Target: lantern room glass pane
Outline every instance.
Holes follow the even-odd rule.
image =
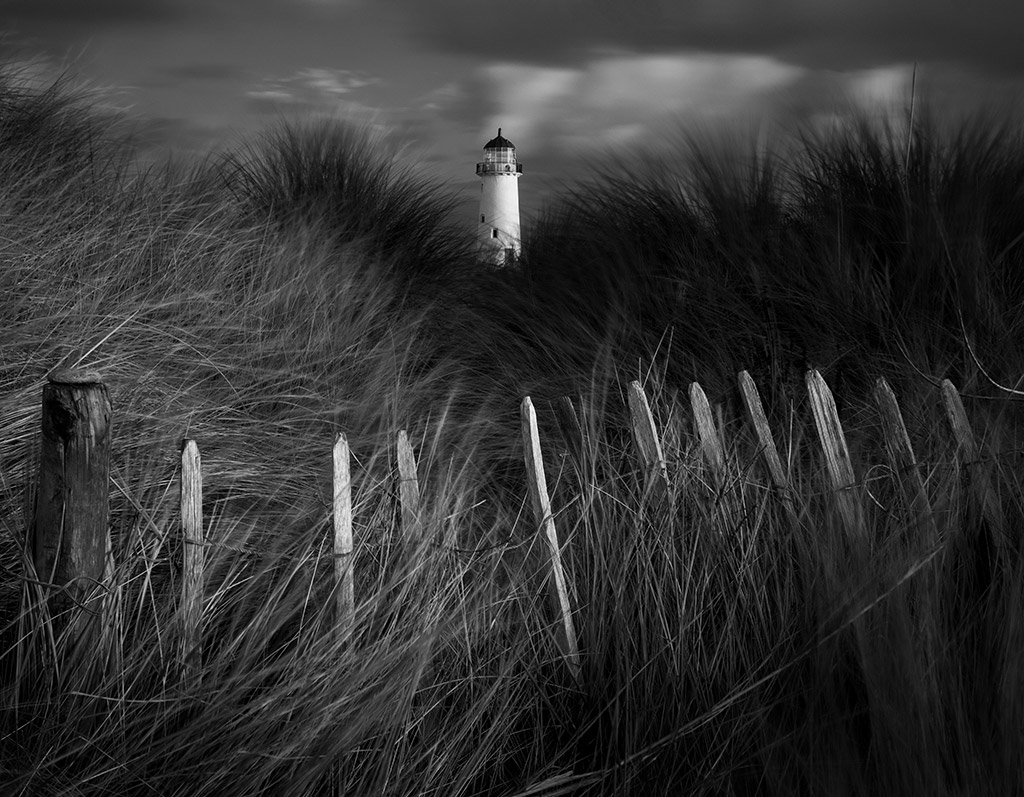
[[[515,150],[511,148],[496,148],[485,150],[485,162],[511,163],[515,161]]]

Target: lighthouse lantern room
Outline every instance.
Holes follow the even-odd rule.
[[[481,179],[481,197],[479,221],[479,238],[484,259],[498,266],[510,265],[520,253],[520,219],[518,189],[518,178],[522,175],[523,167],[516,159],[515,146],[500,134],[502,128],[498,128],[498,135],[484,146],[484,159],[476,165],[476,173]]]

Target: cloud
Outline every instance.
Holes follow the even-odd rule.
[[[680,117],[705,118],[754,111],[772,93],[783,89],[801,77],[804,70],[766,57],[697,53],[648,55],[624,54],[596,59],[579,68],[554,67],[504,63],[484,67],[483,90],[496,101],[496,108],[487,120],[483,134],[501,125],[514,142],[532,147],[551,147],[577,151],[625,143],[645,136],[660,125]]]
[[[461,84],[455,81],[451,81],[422,95],[416,101],[416,106],[421,110],[429,112],[443,111],[450,108],[464,99],[466,93]]]
[[[336,96],[349,93],[354,90],[378,84],[382,81],[378,78],[370,76],[365,73],[349,70],[312,68],[301,70],[294,79],[303,82],[310,88],[323,94]]]
[[[909,99],[912,74],[912,67],[905,65],[895,65],[861,71],[845,76],[846,87],[852,100],[865,108],[891,108],[900,106]]]
[[[288,77],[267,79],[258,87],[245,92],[252,110],[262,113],[278,113],[285,109],[294,110],[337,112],[341,111],[348,114],[371,115],[378,110],[347,96],[361,89],[379,84],[381,80],[364,72],[341,69],[305,68]]]
[[[528,139],[539,136],[559,119],[564,120],[579,113],[580,107],[572,107],[575,90],[587,73],[582,69],[557,68],[505,63],[486,66],[482,69],[484,91],[495,103],[496,109],[484,128],[489,131],[503,126],[521,139]]]
[[[803,65],[856,69],[888,63],[933,60],[964,60],[1001,70],[1024,71],[1024,48],[1020,47],[1019,32],[1024,25],[1024,5],[1017,0],[974,0],[970,3],[927,3],[917,0],[763,0],[520,0],[505,8],[474,0],[377,0],[402,9],[411,19],[410,29],[438,49],[509,61],[547,64],[575,62],[601,48],[622,48],[643,53],[685,48],[724,53],[759,52]]]

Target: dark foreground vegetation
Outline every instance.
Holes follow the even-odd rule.
[[[825,137],[807,137],[783,160],[680,149],[679,160],[617,167],[569,192],[532,230],[517,272],[481,269],[444,188],[422,182],[369,133],[345,126],[293,127],[220,158],[139,170],[122,128],[61,88],[31,92],[10,75],[0,85],[0,789],[9,795],[579,795],[1024,794],[1024,670],[1021,413],[1009,392],[1024,372],[1024,143],[1011,120],[974,119],[945,128],[919,114],[910,136],[866,121]],[[51,369],[73,365],[101,371],[114,403],[111,521],[121,612],[109,624],[121,660],[84,689],[69,688],[57,641],[46,640],[31,612],[26,532],[32,512],[41,386]],[[576,684],[560,659],[544,590],[541,548],[526,502],[517,406],[525,394],[536,403],[579,633],[582,671]],[[176,483],[179,440],[187,434],[203,449],[209,565],[202,660],[196,674],[179,667],[181,547]],[[863,492],[865,547],[854,551],[845,539],[816,447],[802,379],[806,368],[819,368],[835,392]],[[333,634],[330,450],[337,431],[346,432],[354,454],[357,615],[350,644]],[[892,486],[869,397],[878,376],[897,391],[934,512],[906,512]],[[976,508],[935,387],[945,377],[961,388],[1006,527],[995,530]],[[625,385],[642,380],[664,434],[672,501],[652,501],[634,457],[625,419]],[[746,368],[759,385],[793,490],[793,514],[769,491],[742,415],[734,375]],[[731,477],[717,487],[705,476],[685,396],[695,379],[721,409]],[[417,546],[402,538],[394,484],[394,436],[407,428],[417,449],[426,534]],[[570,471],[550,408],[560,395],[575,396],[587,435],[582,478]]]

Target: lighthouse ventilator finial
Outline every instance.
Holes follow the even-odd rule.
[[[476,164],[476,173],[481,179],[481,199],[478,229],[478,239],[483,260],[499,267],[513,264],[521,252],[518,179],[522,174],[523,168],[516,158],[514,145],[502,138],[501,127],[498,127],[498,137],[491,147],[485,146],[483,161]]]

